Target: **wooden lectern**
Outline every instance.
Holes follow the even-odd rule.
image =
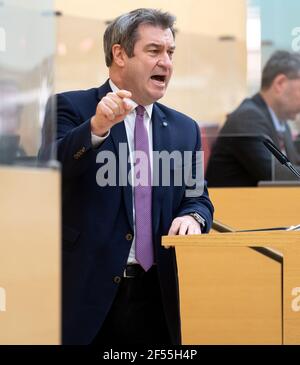
[[[300,344],[300,232],[272,231],[261,231],[259,232],[229,233],[214,233],[206,235],[178,236],[163,237],[163,246],[176,246],[180,283],[183,344]],[[236,270],[239,266],[228,261],[228,273],[218,273],[218,262],[220,258],[217,252],[218,248],[235,248],[237,251],[245,247],[260,247],[262,246],[271,247],[275,259],[273,264],[278,266],[277,270],[270,266],[269,260],[273,261],[272,257],[267,258],[261,257],[259,253],[253,251],[254,258],[251,262],[249,268],[252,275],[245,274],[245,268],[240,272]],[[200,253],[204,248],[216,251],[216,260],[210,277],[203,282],[201,263],[206,257]],[[234,260],[240,257],[242,261],[241,265],[247,265],[240,250]],[[283,257],[282,263],[275,257]],[[203,297],[204,292],[208,294],[207,298]]]
[[[218,233],[213,232],[207,235],[187,236],[166,236],[161,243],[165,246],[175,246],[177,256],[181,303],[182,335],[184,344],[300,344],[300,232],[291,232],[276,230],[251,231],[250,232]],[[255,188],[223,189],[210,189],[210,195],[215,207],[215,218],[238,230],[250,230],[300,224],[300,188]]]

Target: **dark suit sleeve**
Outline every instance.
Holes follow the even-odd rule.
[[[40,160],[47,160],[52,151],[56,151],[58,159],[63,167],[62,172],[63,178],[69,179],[81,175],[88,169],[90,165],[95,163],[96,159],[96,155],[103,147],[104,143],[97,149],[92,149],[91,136],[91,130],[90,119],[83,121],[76,107],[68,96],[59,93],[55,99],[57,109],[56,118],[57,118],[56,125],[57,125],[56,136],[54,139],[49,136],[50,125],[53,124],[53,116],[49,108],[47,108],[42,136],[42,146],[39,153]],[[54,103],[51,99],[47,104]]]
[[[208,232],[212,225],[213,215],[214,209],[208,194],[206,180],[205,182],[203,172],[199,174],[201,176],[200,181],[196,181],[196,185],[190,187],[186,185],[185,194],[181,202],[180,206],[176,215],[177,217],[190,214],[189,213],[196,212],[202,216],[205,220],[206,224],[203,230],[204,232]],[[196,169],[203,169],[203,165],[201,159],[196,162],[196,152],[200,153],[201,144],[200,131],[198,125],[194,122],[196,138],[196,143],[193,151],[192,170],[192,178],[196,180]],[[195,191],[195,196],[188,196],[193,195],[193,191]],[[201,157],[201,153],[197,156]]]

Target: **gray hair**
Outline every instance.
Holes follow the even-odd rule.
[[[166,29],[170,29],[175,38],[175,32],[174,27],[175,17],[169,13],[154,9],[140,8],[119,16],[108,25],[104,34],[103,41],[105,56],[105,61],[107,66],[110,67],[113,61],[112,48],[113,44],[120,44],[125,51],[128,57],[133,57],[133,53],[135,44],[138,39],[138,27],[142,24],[148,24]]]
[[[269,88],[276,77],[280,74],[284,74],[287,78],[291,79],[295,79],[300,78],[300,53],[296,53],[285,51],[280,50],[275,52],[269,59],[264,67],[262,74],[261,89],[265,90]]]

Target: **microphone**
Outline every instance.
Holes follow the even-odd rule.
[[[284,165],[296,176],[300,179],[300,174],[297,170],[292,164],[289,160],[274,144],[270,139],[265,138],[263,141],[264,144],[268,149],[276,158],[280,163]]]

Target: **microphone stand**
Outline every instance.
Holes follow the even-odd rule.
[[[264,144],[268,149],[276,158],[279,162],[288,168],[294,175],[300,179],[300,174],[297,170],[289,160],[270,140],[270,139],[265,138],[263,141]]]

